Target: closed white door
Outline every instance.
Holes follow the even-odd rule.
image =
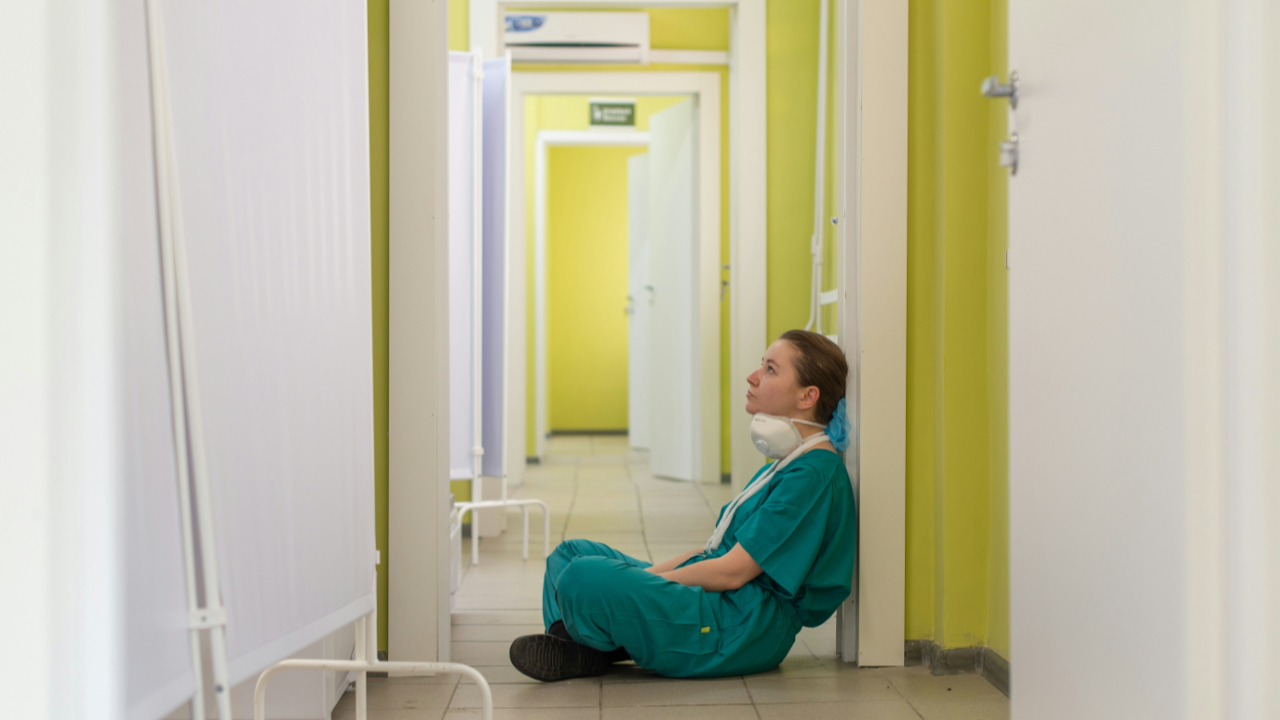
[[[646,288],[651,286],[649,274],[648,218],[648,155],[641,154],[628,158],[628,253],[629,257],[628,306],[629,320],[628,343],[628,430],[630,447],[646,450],[650,446],[649,373],[650,334],[652,295]]]
[[[1184,152],[1192,83],[1187,82],[1187,40],[1197,31],[1185,15],[1189,4],[1120,2],[1109,0],[1011,0],[1009,10],[1009,66],[1019,74],[1019,99],[1009,124],[1019,137],[1019,165],[1009,184],[1009,292],[1011,651],[1016,670],[1013,717],[1042,720],[1096,718],[1168,720],[1185,717],[1185,663],[1186,525],[1184,429],[1186,404],[1183,362],[1185,355],[1186,189],[1193,176]]]
[[[650,465],[653,475],[692,481],[699,466],[699,384],[696,376],[695,333],[698,326],[695,270],[698,257],[697,111],[693,100],[686,100],[650,117],[650,148],[648,164],[650,276],[652,307],[649,353]]]

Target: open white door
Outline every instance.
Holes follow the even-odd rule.
[[[628,359],[628,418],[630,447],[647,450],[650,445],[649,387],[650,383],[649,365],[652,295],[645,287],[651,287],[649,274],[648,215],[648,154],[641,154],[628,158],[628,214],[629,234],[628,243],[629,265],[628,294],[629,298]]]
[[[650,277],[652,304],[651,327],[661,331],[651,333],[649,347],[649,410],[653,419],[650,429],[650,464],[653,475],[692,481],[700,462],[699,451],[701,438],[697,348],[698,306],[696,274],[699,259],[696,106],[691,98],[650,117],[650,151],[648,160]]]
[[[1200,30],[1185,17],[1188,5],[1169,5],[1153,16],[1148,5],[1097,0],[1012,0],[1009,11],[1009,61],[1021,87],[1008,129],[1017,134],[1021,159],[1009,184],[1009,384],[1012,655],[1017,668],[1013,715],[1026,718],[1185,718],[1186,659],[1187,445],[1188,398],[1184,378],[1188,316],[1187,211],[1197,196],[1187,194],[1198,174],[1186,153],[1191,103],[1188,52]]]

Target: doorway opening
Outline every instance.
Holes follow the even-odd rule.
[[[631,449],[650,452],[655,476],[704,483],[718,476],[700,477],[700,438],[720,438],[720,416],[698,412],[706,398],[718,403],[719,363],[715,361],[709,383],[701,383],[697,340],[702,329],[697,312],[700,212],[718,212],[719,198],[699,191],[697,99],[679,95],[613,101],[635,105],[631,129],[560,129],[585,124],[593,99],[585,96],[526,97],[526,138],[533,138],[533,256],[531,322],[533,329],[530,443],[541,459],[546,452],[546,438],[556,434],[626,434]],[[656,377],[649,368],[663,369]]]

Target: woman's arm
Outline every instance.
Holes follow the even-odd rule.
[[[740,545],[735,545],[726,555],[677,569],[658,573],[664,578],[689,586],[698,586],[709,592],[721,592],[738,589],[761,574],[762,569]]]
[[[681,564],[701,551],[701,549],[696,549],[680,555],[656,565],[646,568],[648,572],[660,575],[673,570]]]

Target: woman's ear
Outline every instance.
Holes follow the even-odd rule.
[[[820,396],[819,388],[815,386],[809,386],[802,391],[798,405],[798,409],[803,410],[809,410],[815,406]]]

